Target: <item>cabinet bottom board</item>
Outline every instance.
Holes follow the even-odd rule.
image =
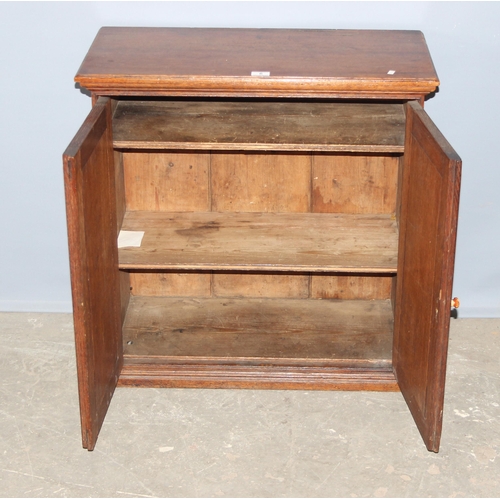
[[[398,390],[392,370],[392,335],[393,323],[391,302],[386,300],[239,299],[204,299],[132,296],[130,301],[123,329],[124,341],[124,366],[118,384],[163,387],[180,387],[345,389]]]

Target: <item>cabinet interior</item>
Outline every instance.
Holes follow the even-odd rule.
[[[121,282],[124,364],[121,383],[134,383],[157,370],[165,375],[170,370],[225,365],[226,377],[259,367],[272,367],[277,378],[281,367],[315,370],[332,369],[392,374],[392,345],[395,281],[397,277],[399,192],[404,146],[405,120],[403,103],[272,100],[246,100],[126,99],[114,102],[113,129],[118,230],[145,231],[141,246],[118,249]],[[189,386],[184,372],[182,386]]]

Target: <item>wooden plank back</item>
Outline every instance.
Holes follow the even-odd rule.
[[[312,187],[312,211],[323,213],[341,213],[394,214],[396,210],[396,198],[399,157],[388,155],[360,155],[314,154],[313,158]]]
[[[307,154],[258,154],[247,152],[235,154],[212,154],[211,167],[211,184],[212,210],[218,212],[278,212],[283,213],[308,212],[310,208],[311,156]]]
[[[382,155],[362,155],[289,153],[218,152],[124,152],[123,157],[127,204],[127,210],[191,211],[244,212],[283,212],[376,213],[393,214],[396,206],[396,193],[398,157]],[[216,273],[211,276],[207,273],[159,274],[149,272],[130,274],[133,295],[158,295],[205,296],[212,293],[216,296],[286,297],[295,292],[295,297],[362,299],[389,298],[389,278],[373,276],[299,275]]]

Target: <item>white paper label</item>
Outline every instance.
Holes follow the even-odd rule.
[[[394,70],[390,70],[386,73],[389,75],[394,75],[396,71]]]
[[[252,71],[251,74],[251,76],[260,77],[270,77],[270,72],[268,71]]]
[[[127,231],[121,230],[118,237],[118,248],[135,247],[140,247],[142,242],[143,237],[145,233],[144,231]]]

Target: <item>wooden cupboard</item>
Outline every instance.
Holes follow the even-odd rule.
[[[63,156],[83,447],[92,450],[116,386],[402,391],[428,450],[438,451],[441,431],[461,165],[460,159],[423,110],[424,99],[440,85],[422,34],[415,31],[133,28],[104,28],[100,30],[74,80],[92,94],[93,108]]]

